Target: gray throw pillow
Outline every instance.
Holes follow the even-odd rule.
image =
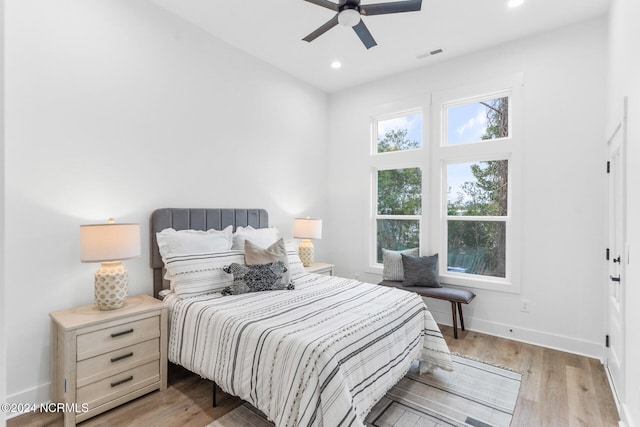
[[[419,256],[419,248],[413,248],[400,251],[395,251],[382,248],[383,268],[383,280],[401,281],[404,279],[403,264],[401,254],[404,254],[412,256]]]
[[[282,277],[287,270],[282,261],[267,264],[251,265],[251,266],[234,263],[223,268],[225,272],[234,276],[233,284],[227,287],[222,290],[222,295],[236,295],[251,292],[256,292],[272,290],[283,290],[285,289],[294,290],[294,285],[282,285]]]
[[[418,257],[401,254],[404,272],[404,277],[403,286],[439,287],[441,287],[438,278],[438,254],[431,256],[426,256]]]

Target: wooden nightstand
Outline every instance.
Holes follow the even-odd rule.
[[[305,271],[309,273],[323,274],[333,276],[334,266],[335,265],[331,264],[318,262],[314,262],[313,264],[307,267],[304,267]]]
[[[96,304],[50,313],[51,323],[51,402],[76,409],[64,413],[64,426],[70,426],[157,389],[164,390],[167,385],[167,309],[162,302],[146,295],[127,297],[124,307],[110,311],[100,311]]]

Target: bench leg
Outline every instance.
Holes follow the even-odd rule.
[[[458,338],[457,329],[457,320],[456,307],[456,303],[453,301],[451,301],[452,314],[453,320],[454,338],[456,339]]]
[[[216,398],[216,394],[217,384],[215,382],[211,382],[213,383],[213,399],[212,407],[217,407]]]
[[[459,316],[461,328],[464,332],[465,329],[463,317],[462,307],[460,302],[457,302],[457,304]]]

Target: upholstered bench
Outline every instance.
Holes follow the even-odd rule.
[[[475,294],[469,290],[456,288],[444,287],[434,287],[412,286],[411,287],[403,286],[403,281],[396,281],[384,280],[378,284],[380,285],[392,287],[416,293],[424,297],[433,298],[450,301],[452,312],[454,335],[455,340],[458,336],[457,329],[457,311],[459,314],[461,330],[465,330],[461,303],[468,304],[475,298]]]

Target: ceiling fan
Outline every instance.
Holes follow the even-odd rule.
[[[420,11],[422,0],[410,0],[362,5],[360,0],[340,0],[338,4],[332,2],[327,0],[305,0],[311,3],[330,9],[337,12],[333,18],[305,37],[303,40],[310,42],[334,27],[339,24],[346,26],[352,27],[360,39],[367,49],[378,45],[361,18],[363,16],[379,15],[405,12]]]

